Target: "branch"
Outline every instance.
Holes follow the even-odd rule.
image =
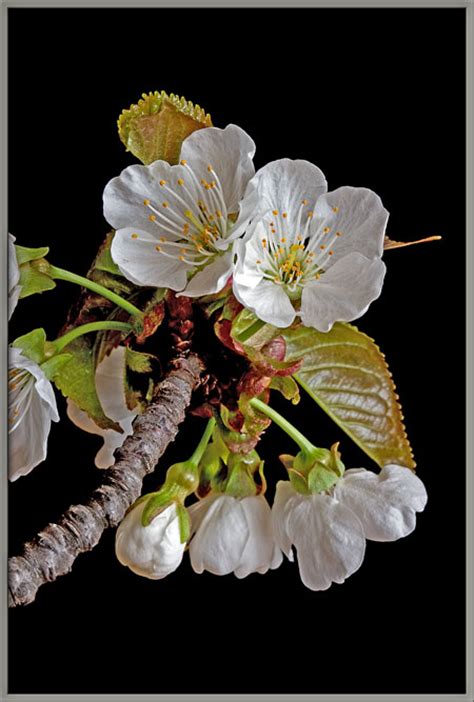
[[[137,416],[133,426],[134,432],[115,453],[116,464],[104,472],[104,478],[100,487],[95,490],[86,504],[72,506],[62,515],[56,524],[50,524],[31,541],[25,544],[21,555],[9,559],[9,607],[33,603],[39,586],[69,572],[77,556],[94,548],[99,541],[104,530],[120,523],[127,509],[140,495],[143,480],[146,474],[151,473],[170,442],[174,440],[191,399],[192,392],[199,383],[201,367],[198,356],[192,354],[174,361],[174,367],[158,386],[153,401],[142,415]]]

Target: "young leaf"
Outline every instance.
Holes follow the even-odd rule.
[[[37,363],[40,364],[46,359],[46,345],[47,343],[46,334],[43,328],[37,328],[20,337],[19,337],[12,342],[12,346],[22,349],[23,355]]]
[[[128,347],[126,349],[126,366],[132,371],[139,373],[149,373],[153,371],[153,363],[157,361],[156,357],[148,353],[136,351]]]
[[[101,429],[113,429],[122,433],[121,426],[106,416],[101,405],[96,391],[95,380],[95,369],[94,354],[87,340],[83,337],[79,337],[65,347],[65,351],[73,356],[70,361],[58,369],[54,379],[56,386],[60,389],[64,396],[71,398],[79,408],[85,411]]]
[[[323,333],[302,326],[282,331],[287,343],[287,360],[304,357],[303,363],[295,377],[316,402],[353,440],[362,450],[381,466],[394,462],[414,469],[415,464],[402,420],[401,410],[390,373],[384,356],[372,340],[352,325],[337,322],[329,333]]]
[[[165,160],[172,164],[177,164],[183,140],[197,129],[212,126],[211,118],[202,108],[173,94],[168,95],[163,91],[144,94],[137,104],[122,112],[118,121],[119,135],[126,148],[145,164],[149,164],[158,159]]]

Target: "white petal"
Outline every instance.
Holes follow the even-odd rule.
[[[217,255],[213,261],[205,266],[193,276],[186,287],[178,296],[183,295],[189,297],[196,297],[215,293],[220,291],[224,287],[232,273],[233,262],[232,261],[232,250],[222,255]]]
[[[358,569],[363,561],[365,550],[365,540],[361,523],[353,512],[330,496],[317,494],[305,497],[293,507],[287,518],[287,529],[289,537],[296,547],[300,574],[303,583],[311,590],[324,590],[330,587],[332,583],[341,583]]]
[[[416,525],[416,512],[422,512],[427,502],[426,490],[422,482],[410,469],[395,465],[386,465],[379,475],[367,470],[346,471],[343,480],[339,481],[336,487],[335,496],[355,513],[361,521],[366,538],[377,541],[391,541],[404,537],[413,531]]]
[[[291,160],[286,158],[269,163],[258,171],[255,178],[260,200],[259,206],[261,213],[276,210],[281,214],[285,212],[287,216],[288,227],[296,226],[297,215],[303,200],[308,200],[309,205],[314,209],[315,203],[320,196],[327,191],[327,183],[324,175],[320,169],[306,160]]]
[[[288,534],[287,527],[287,518],[294,504],[298,504],[303,497],[297,494],[289,481],[280,481],[277,483],[274,501],[272,508],[272,524],[275,541],[279,547],[292,562],[294,559],[292,548],[292,542]]]
[[[265,498],[261,495],[241,499],[241,505],[246,517],[249,532],[249,536],[238,565],[234,572],[238,578],[243,578],[254,572],[265,573],[271,568],[277,568],[281,564],[282,554],[275,544],[273,535],[271,510]]]
[[[208,510],[213,502],[220,497],[220,493],[210,493],[205,497],[192,504],[188,508],[188,512],[191,522],[191,534],[194,534],[198,529]]]
[[[239,564],[246,544],[249,537],[249,531],[245,515],[239,500],[229,496],[222,495],[215,499],[210,505],[195,535],[191,541],[189,549],[192,567],[196,573],[201,573],[205,570],[217,575],[231,574]]]
[[[257,317],[263,321],[278,327],[287,327],[293,322],[296,313],[288,296],[280,285],[268,280],[262,280],[253,288],[245,286],[236,281],[233,284],[233,292],[238,301],[254,313]]]
[[[111,253],[113,259],[124,276],[136,285],[156,287],[166,287],[176,291],[182,290],[185,286],[187,281],[187,271],[193,268],[175,258],[169,258],[156,249],[159,240],[148,232],[133,228],[123,228],[117,231],[112,242]]]
[[[23,356],[20,349],[10,347],[9,352],[9,368],[25,368],[34,376],[35,382],[31,384],[29,405],[18,423],[9,434],[8,442],[9,452],[9,479],[13,481],[19,477],[27,474],[47,457],[47,443],[51,425],[51,421],[59,421],[56,400],[51,383],[37,364]]]
[[[338,261],[321,275],[320,279],[307,283],[303,289],[300,315],[304,326],[314,327],[320,331],[328,332],[336,321],[351,321],[357,319],[365,313],[371,302],[379,297],[381,291],[386,270],[385,264],[379,259],[370,260],[358,253],[353,253],[346,256]]]
[[[151,210],[143,204],[147,199],[152,206],[159,210],[163,202],[167,202],[170,208],[182,212],[184,207],[174,194],[174,190],[182,196],[183,192],[177,187],[177,181],[181,178],[185,179],[187,174],[185,168],[179,165],[172,166],[164,161],[158,160],[148,165],[133,165],[123,170],[121,174],[108,183],[103,193],[104,217],[114,229],[119,229],[132,227],[138,230],[151,231],[149,217]],[[169,187],[169,191],[159,184],[164,181]],[[194,185],[190,182],[188,186],[194,193]],[[162,233],[157,226],[157,237]]]
[[[180,532],[175,503],[171,505],[153,519],[149,526],[143,527],[141,523],[141,517],[146,503],[142,502],[132,509],[124,518],[117,530],[115,543],[116,555],[119,561],[137,574],[152,579],[161,579],[175,570],[181,562],[185,546],[180,541]]]
[[[9,291],[8,300],[8,320],[10,320],[13,313],[18,303],[19,297],[21,292],[22,286],[18,285]]]
[[[327,236],[332,239],[334,233],[339,231],[339,235],[330,246],[335,250],[330,263],[334,264],[349,253],[357,252],[370,259],[382,257],[385,231],[389,214],[383,205],[379,196],[369,189],[345,186],[321,196],[318,207],[331,211],[331,215],[322,222],[322,227],[328,227],[332,230]],[[335,214],[332,208],[336,209]]]
[[[15,245],[14,243],[16,239],[12,234],[8,234],[8,287],[9,291],[13,289],[19,282],[20,278],[20,273],[16,255]]]
[[[84,431],[103,437],[104,443],[95,458],[95,465],[99,468],[104,469],[113,465],[115,460],[113,455],[116,449],[122,446],[125,438],[131,434],[133,421],[137,414],[136,410],[130,410],[126,403],[124,383],[125,371],[125,347],[120,346],[112,350],[109,356],[105,357],[97,367],[95,379],[98,396],[105,413],[109,418],[119,423],[123,430],[123,434],[111,429],[106,430],[101,428],[83,411],[71,400],[67,399],[67,415],[74,424]]]
[[[196,130],[183,142],[180,158],[186,160],[198,178],[211,179],[208,169],[209,164],[215,172],[221,184],[228,214],[238,212],[240,202],[245,192],[248,183],[253,176],[255,171],[252,159],[255,153],[255,145],[252,139],[238,126],[232,124],[223,129],[213,127]]]
[[[242,286],[245,287],[254,288],[263,280],[263,275],[258,268],[256,263],[260,256],[260,252],[258,242],[262,235],[262,228],[259,223],[255,228],[252,236],[235,242],[233,249],[233,254],[236,261],[233,274],[233,285],[238,288]]]

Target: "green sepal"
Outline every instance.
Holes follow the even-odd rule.
[[[15,244],[15,249],[17,262],[19,266],[25,263],[45,257],[49,252],[49,247],[45,247],[33,248],[25,247]]]
[[[33,294],[41,293],[55,288],[57,283],[48,275],[49,265],[46,260],[41,258],[22,264],[19,269],[20,273],[19,285],[21,286],[20,299],[25,298]]]
[[[167,161],[172,164],[177,164],[183,140],[197,129],[212,126],[210,116],[200,107],[173,94],[168,95],[165,91],[157,91],[143,94],[141,99],[127,110],[123,110],[118,120],[119,135],[126,148],[145,164],[149,164],[159,159]]]
[[[170,495],[166,492],[161,490],[158,492],[153,494],[148,500],[142,513],[141,522],[144,527],[148,526],[154,518],[160,514],[171,502]]]
[[[94,269],[115,275],[120,276],[122,275],[119,268],[112,258],[110,251],[115,232],[110,232],[107,236],[94,262]]]
[[[41,364],[47,359],[47,343],[46,334],[43,328],[39,328],[33,330],[26,334],[17,338],[12,342],[12,346],[22,349],[22,354],[36,363]]]
[[[44,373],[49,380],[54,380],[55,376],[59,373],[63,366],[70,361],[73,357],[73,355],[69,353],[61,353],[48,359],[41,364],[41,368]]]
[[[176,501],[175,503],[178,521],[179,522],[180,540],[182,544],[186,543],[189,539],[191,531],[191,522],[190,517],[188,511],[184,505],[180,501]]]
[[[237,453],[230,453],[228,460],[228,476],[223,488],[223,492],[228,495],[241,499],[245,497],[257,495],[258,488],[252,475],[259,469],[261,461],[255,449],[243,454]]]
[[[309,472],[307,480],[308,488],[311,493],[319,493],[328,490],[337,483],[339,479],[338,475],[334,472],[321,466],[316,466]]]
[[[290,376],[285,376],[277,375],[272,377],[269,388],[279,391],[286,399],[292,402],[292,404],[297,405],[300,400],[300,394],[298,385],[294,379]]]

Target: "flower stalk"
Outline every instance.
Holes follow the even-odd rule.
[[[318,458],[318,454],[324,455],[324,451],[315,446],[295,427],[291,423],[275,410],[265,403],[256,398],[251,398],[250,405],[256,410],[264,414],[277,424],[299,447],[304,456]]]
[[[98,321],[82,325],[74,328],[51,343],[54,355],[60,352],[75,339],[83,335],[91,332],[108,330],[128,332],[132,330],[133,328],[131,324],[125,322],[113,321]]]

